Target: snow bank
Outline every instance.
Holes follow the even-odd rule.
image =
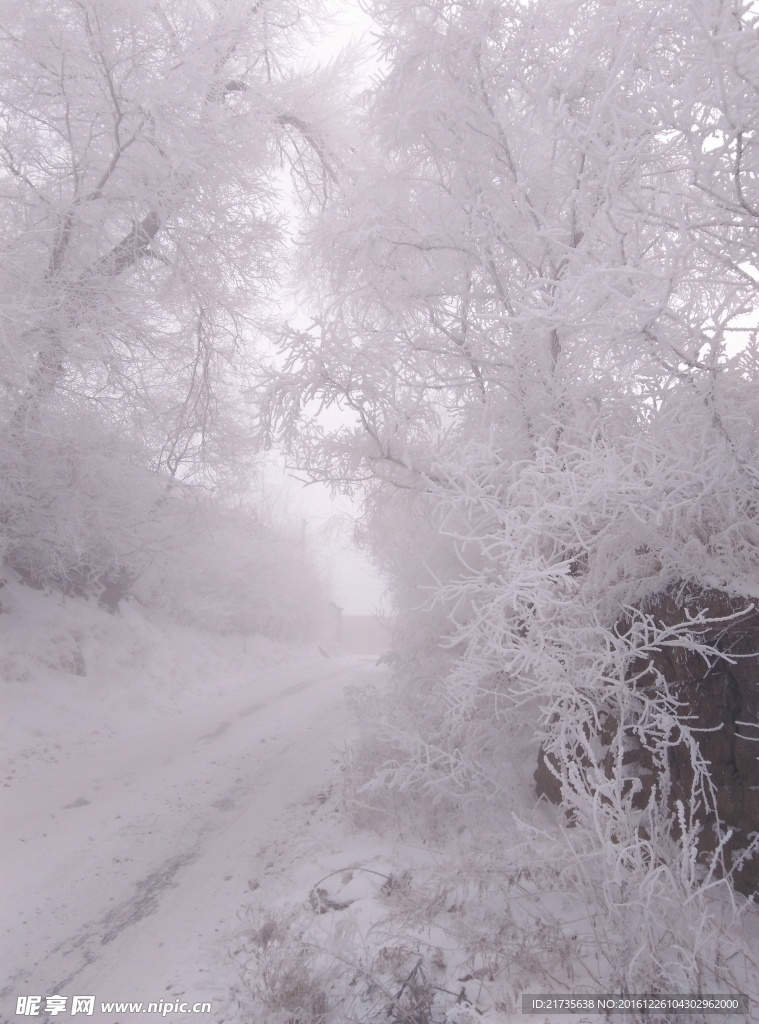
[[[92,748],[114,736],[143,731],[187,709],[212,702],[214,698],[260,684],[267,669],[286,660],[301,658],[313,661],[316,647],[287,645],[261,636],[223,635],[179,624],[155,609],[146,610],[135,601],[122,602],[120,613],[112,615],[97,606],[96,600],[38,591],[7,578],[0,592],[0,681],[6,726],[0,739],[0,751],[6,782],[32,765],[60,761],[70,747]]]

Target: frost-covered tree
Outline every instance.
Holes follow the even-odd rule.
[[[271,316],[271,289],[281,275],[283,252],[283,162],[292,168],[302,193],[329,182],[329,163],[323,135],[330,86],[326,79],[292,71],[293,47],[314,10],[286,0],[259,3],[120,0],[36,0],[24,5],[4,3],[0,21],[0,342],[3,351],[0,389],[0,522],[12,561],[30,577],[98,580],[134,570],[136,555],[149,560],[167,527],[158,525],[172,480],[220,492],[250,473],[254,440],[246,397],[257,340]]]
[[[416,464],[410,449],[418,428],[426,451],[434,424],[440,437],[455,423],[500,424],[508,418],[517,428],[526,451],[560,433],[565,401],[608,404],[608,392],[646,389],[650,400],[684,373],[700,379],[725,362],[728,337],[752,306],[756,145],[751,132],[737,129],[738,110],[748,124],[754,111],[755,43],[746,18],[731,4],[664,5],[616,4],[427,4],[374,5],[388,70],[366,99],[367,156],[353,176],[342,181],[343,207],[324,224],[322,242],[334,291],[312,329],[291,338],[292,367],[274,394],[280,410],[292,409],[305,391],[354,410],[373,466],[402,475]],[[325,453],[319,442],[314,445],[314,470]]]
[[[316,476],[366,488],[367,538],[393,581],[399,609],[397,689],[383,729],[372,723],[377,768],[366,784],[375,791],[423,793],[450,809],[465,797],[469,807],[504,811],[521,770],[529,783],[540,743],[575,830],[576,851],[601,852],[597,880],[615,909],[614,885],[629,877],[648,900],[689,893],[740,858],[720,865],[719,837],[699,848],[699,815],[716,808],[713,778],[667,679],[636,685],[661,647],[699,652],[708,667],[718,659],[694,596],[708,586],[736,596],[758,593],[759,551],[756,512],[759,416],[755,314],[757,269],[759,47],[752,8],[726,0],[667,2],[414,3],[384,0],[369,6],[380,31],[383,71],[363,99],[364,148],[318,232],[329,296],[308,328],[290,333],[287,368],[269,382],[269,410],[298,460]],[[654,915],[634,961],[620,954],[618,984],[693,982],[701,955],[665,948],[673,918]],[[667,749],[675,743],[691,750],[693,783],[679,811],[673,811]],[[650,801],[627,756],[635,737],[646,747],[660,780]],[[690,605],[682,621],[663,625],[650,613],[651,601],[673,592]],[[338,407],[344,413],[337,428],[303,415],[304,399]]]

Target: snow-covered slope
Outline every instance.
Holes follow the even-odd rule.
[[[260,637],[226,636],[184,628],[154,610],[147,611],[135,602],[123,602],[120,613],[112,616],[99,608],[93,599],[48,595],[8,579],[0,591],[0,667],[4,725],[1,742],[6,784],[47,762],[51,764],[70,759],[74,751],[99,748],[108,738],[145,730],[151,723],[157,730],[181,710],[206,704],[216,696],[252,686],[273,666],[293,658],[293,648]],[[303,648],[299,656],[309,658],[312,652]]]

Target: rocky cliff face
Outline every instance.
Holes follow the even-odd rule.
[[[713,792],[711,808],[702,806],[696,820],[702,827],[698,845],[704,858],[717,849],[718,829],[734,831],[724,848],[726,866],[735,868],[733,877],[736,890],[759,899],[759,854],[742,861],[741,854],[759,832],[759,611],[746,598],[734,598],[719,590],[692,590],[659,596],[643,609],[660,627],[684,625],[699,611],[707,621],[692,630],[699,644],[711,646],[719,655],[708,658],[684,645],[663,647],[651,656],[633,663],[629,673],[632,685],[650,695],[664,680],[671,694],[681,703],[680,717],[687,722],[702,758],[708,763]],[[673,812],[679,800],[688,808],[695,776],[691,749],[678,730],[673,729],[666,752],[668,783],[657,787]],[[632,805],[645,808],[661,775],[650,750],[636,733],[626,731],[624,761],[639,781]],[[551,756],[541,750],[535,775],[538,792],[556,803],[561,803],[561,787],[550,766]],[[598,738],[607,747],[620,726],[608,717]],[[604,768],[610,778],[613,766],[610,757]]]

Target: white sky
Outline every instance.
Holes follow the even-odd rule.
[[[373,564],[353,543],[354,527],[359,511],[355,503],[345,496],[332,497],[328,488],[320,483],[305,484],[285,471],[282,458],[272,454],[267,462],[259,500],[271,525],[297,533],[303,529],[307,545],[316,556],[331,587],[331,597],[347,615],[387,614],[389,610],[387,599],[382,600],[385,586]]]
[[[327,488],[320,484],[314,484],[304,489],[304,499],[307,504],[306,527],[307,539],[324,566],[332,588],[332,597],[346,615],[386,614],[389,610],[387,599],[383,597],[385,586],[373,564],[354,544],[352,537],[357,510],[351,501],[343,496],[332,499]]]

